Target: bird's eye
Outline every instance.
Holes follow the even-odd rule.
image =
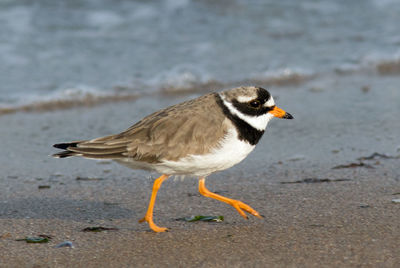
[[[249,103],[251,107],[255,108],[259,108],[261,104],[259,100],[254,100]]]

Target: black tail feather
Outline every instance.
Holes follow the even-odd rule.
[[[77,147],[78,143],[76,142],[72,142],[70,143],[64,143],[54,144],[53,147],[60,149],[67,150],[69,146],[70,147]]]
[[[62,152],[51,155],[56,158],[65,158],[77,155],[76,153],[69,151],[62,151]]]
[[[85,141],[75,141],[73,142],[54,144],[53,147],[64,150],[58,153],[52,155],[53,157],[58,158],[65,158],[75,156],[81,156],[86,158],[97,159],[116,159],[120,158],[125,157],[123,153],[124,153],[126,149],[126,145],[114,145],[108,146],[103,144],[102,148],[98,146],[102,144],[94,143],[88,143]],[[81,146],[83,142],[83,146]]]

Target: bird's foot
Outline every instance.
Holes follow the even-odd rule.
[[[146,221],[149,225],[150,228],[155,232],[163,232],[168,231],[168,229],[164,227],[160,227],[156,225],[153,221],[152,217],[148,217],[146,216],[138,221],[140,222],[138,223],[142,223]]]
[[[248,217],[243,211],[243,210],[259,218],[262,218],[262,216],[255,210],[246,204],[238,200],[231,200],[230,205],[234,207],[239,213],[243,218],[248,219]]]

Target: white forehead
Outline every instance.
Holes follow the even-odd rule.
[[[237,101],[242,102],[240,103],[250,102],[250,101],[255,99],[258,97],[256,96],[238,96],[237,99]],[[271,95],[269,99],[264,105],[264,107],[270,107],[275,105],[275,104],[274,100],[272,96]]]
[[[256,96],[238,96],[237,99],[237,101],[244,103],[244,102],[248,102],[258,97]]]
[[[275,105],[275,104],[274,100],[272,96],[270,96],[269,100],[263,105],[266,107],[270,107]]]

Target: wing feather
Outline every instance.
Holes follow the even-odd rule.
[[[199,98],[178,104],[159,111],[146,117],[125,131],[119,134],[107,136],[85,141],[77,141],[70,143],[63,143],[59,148],[67,150],[57,154],[59,158],[61,153],[65,157],[77,155],[89,158],[108,158],[112,159],[129,157],[136,161],[142,161],[150,163],[156,163],[161,161],[166,158],[173,161],[188,155],[208,153],[217,146],[219,141],[227,132],[227,124],[224,123],[225,118],[215,100],[215,92]],[[64,152],[70,152],[70,155]]]

